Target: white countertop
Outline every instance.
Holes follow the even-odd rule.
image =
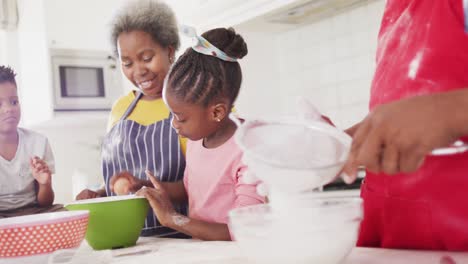
[[[62,261],[57,263],[65,264],[86,263],[105,264],[109,263],[116,264],[172,263],[179,264],[239,264],[250,263],[241,254],[235,242],[206,242],[197,240],[175,239],[147,238],[140,238],[136,246],[128,248],[115,250],[94,251],[84,242],[76,252],[74,257],[70,262],[70,258],[62,257]],[[441,264],[468,263],[468,253],[426,251],[381,249],[371,248],[354,248],[342,264],[373,264],[377,263],[388,264],[404,264],[408,263]],[[450,257],[452,261],[444,262],[440,260],[444,257]],[[33,263],[32,262],[16,261],[7,263]],[[46,263],[44,261],[35,263]]]

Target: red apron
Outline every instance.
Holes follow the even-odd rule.
[[[361,191],[364,202],[364,214],[357,246],[396,248],[446,250],[468,250],[468,153],[448,156],[429,156],[421,168],[415,173],[389,176],[382,174],[375,174],[368,172]],[[468,34],[465,28],[466,19],[463,8],[463,0],[388,0],[380,29],[377,56],[377,67],[372,85],[370,109],[378,105],[409,97],[464,88],[468,88]]]

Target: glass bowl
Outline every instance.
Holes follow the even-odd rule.
[[[318,121],[296,121],[292,120],[266,121],[253,120],[242,123],[236,133],[236,141],[244,153],[243,160],[254,175],[265,183],[270,189],[288,193],[296,193],[314,189],[332,181],[341,170],[347,160],[352,138],[342,131],[328,124]]]
[[[254,263],[308,263],[337,264],[345,258],[356,244],[360,222],[362,217],[361,198],[319,198],[315,200],[311,199],[308,207],[302,205],[297,207],[292,206],[288,212],[274,210],[270,204],[255,205],[237,209],[231,211],[229,225],[233,237],[246,257]]]

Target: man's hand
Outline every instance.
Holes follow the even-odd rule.
[[[353,141],[349,157],[344,169],[345,174],[348,175],[347,182],[351,182],[355,179],[358,166],[364,166],[372,172],[383,172],[389,174],[394,174],[402,172],[406,173],[416,171],[423,163],[426,155],[436,148],[448,146],[466,133],[468,124],[461,121],[467,119],[468,112],[464,110],[464,116],[459,112],[467,108],[468,90],[464,89],[459,91],[420,96],[378,106],[359,124],[346,131],[353,137]]]

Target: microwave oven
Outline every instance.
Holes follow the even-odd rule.
[[[110,110],[113,103],[123,91],[120,72],[117,68],[117,64],[115,58],[105,52],[99,51],[56,50],[51,51],[52,76],[53,80],[54,111],[99,110]]]

